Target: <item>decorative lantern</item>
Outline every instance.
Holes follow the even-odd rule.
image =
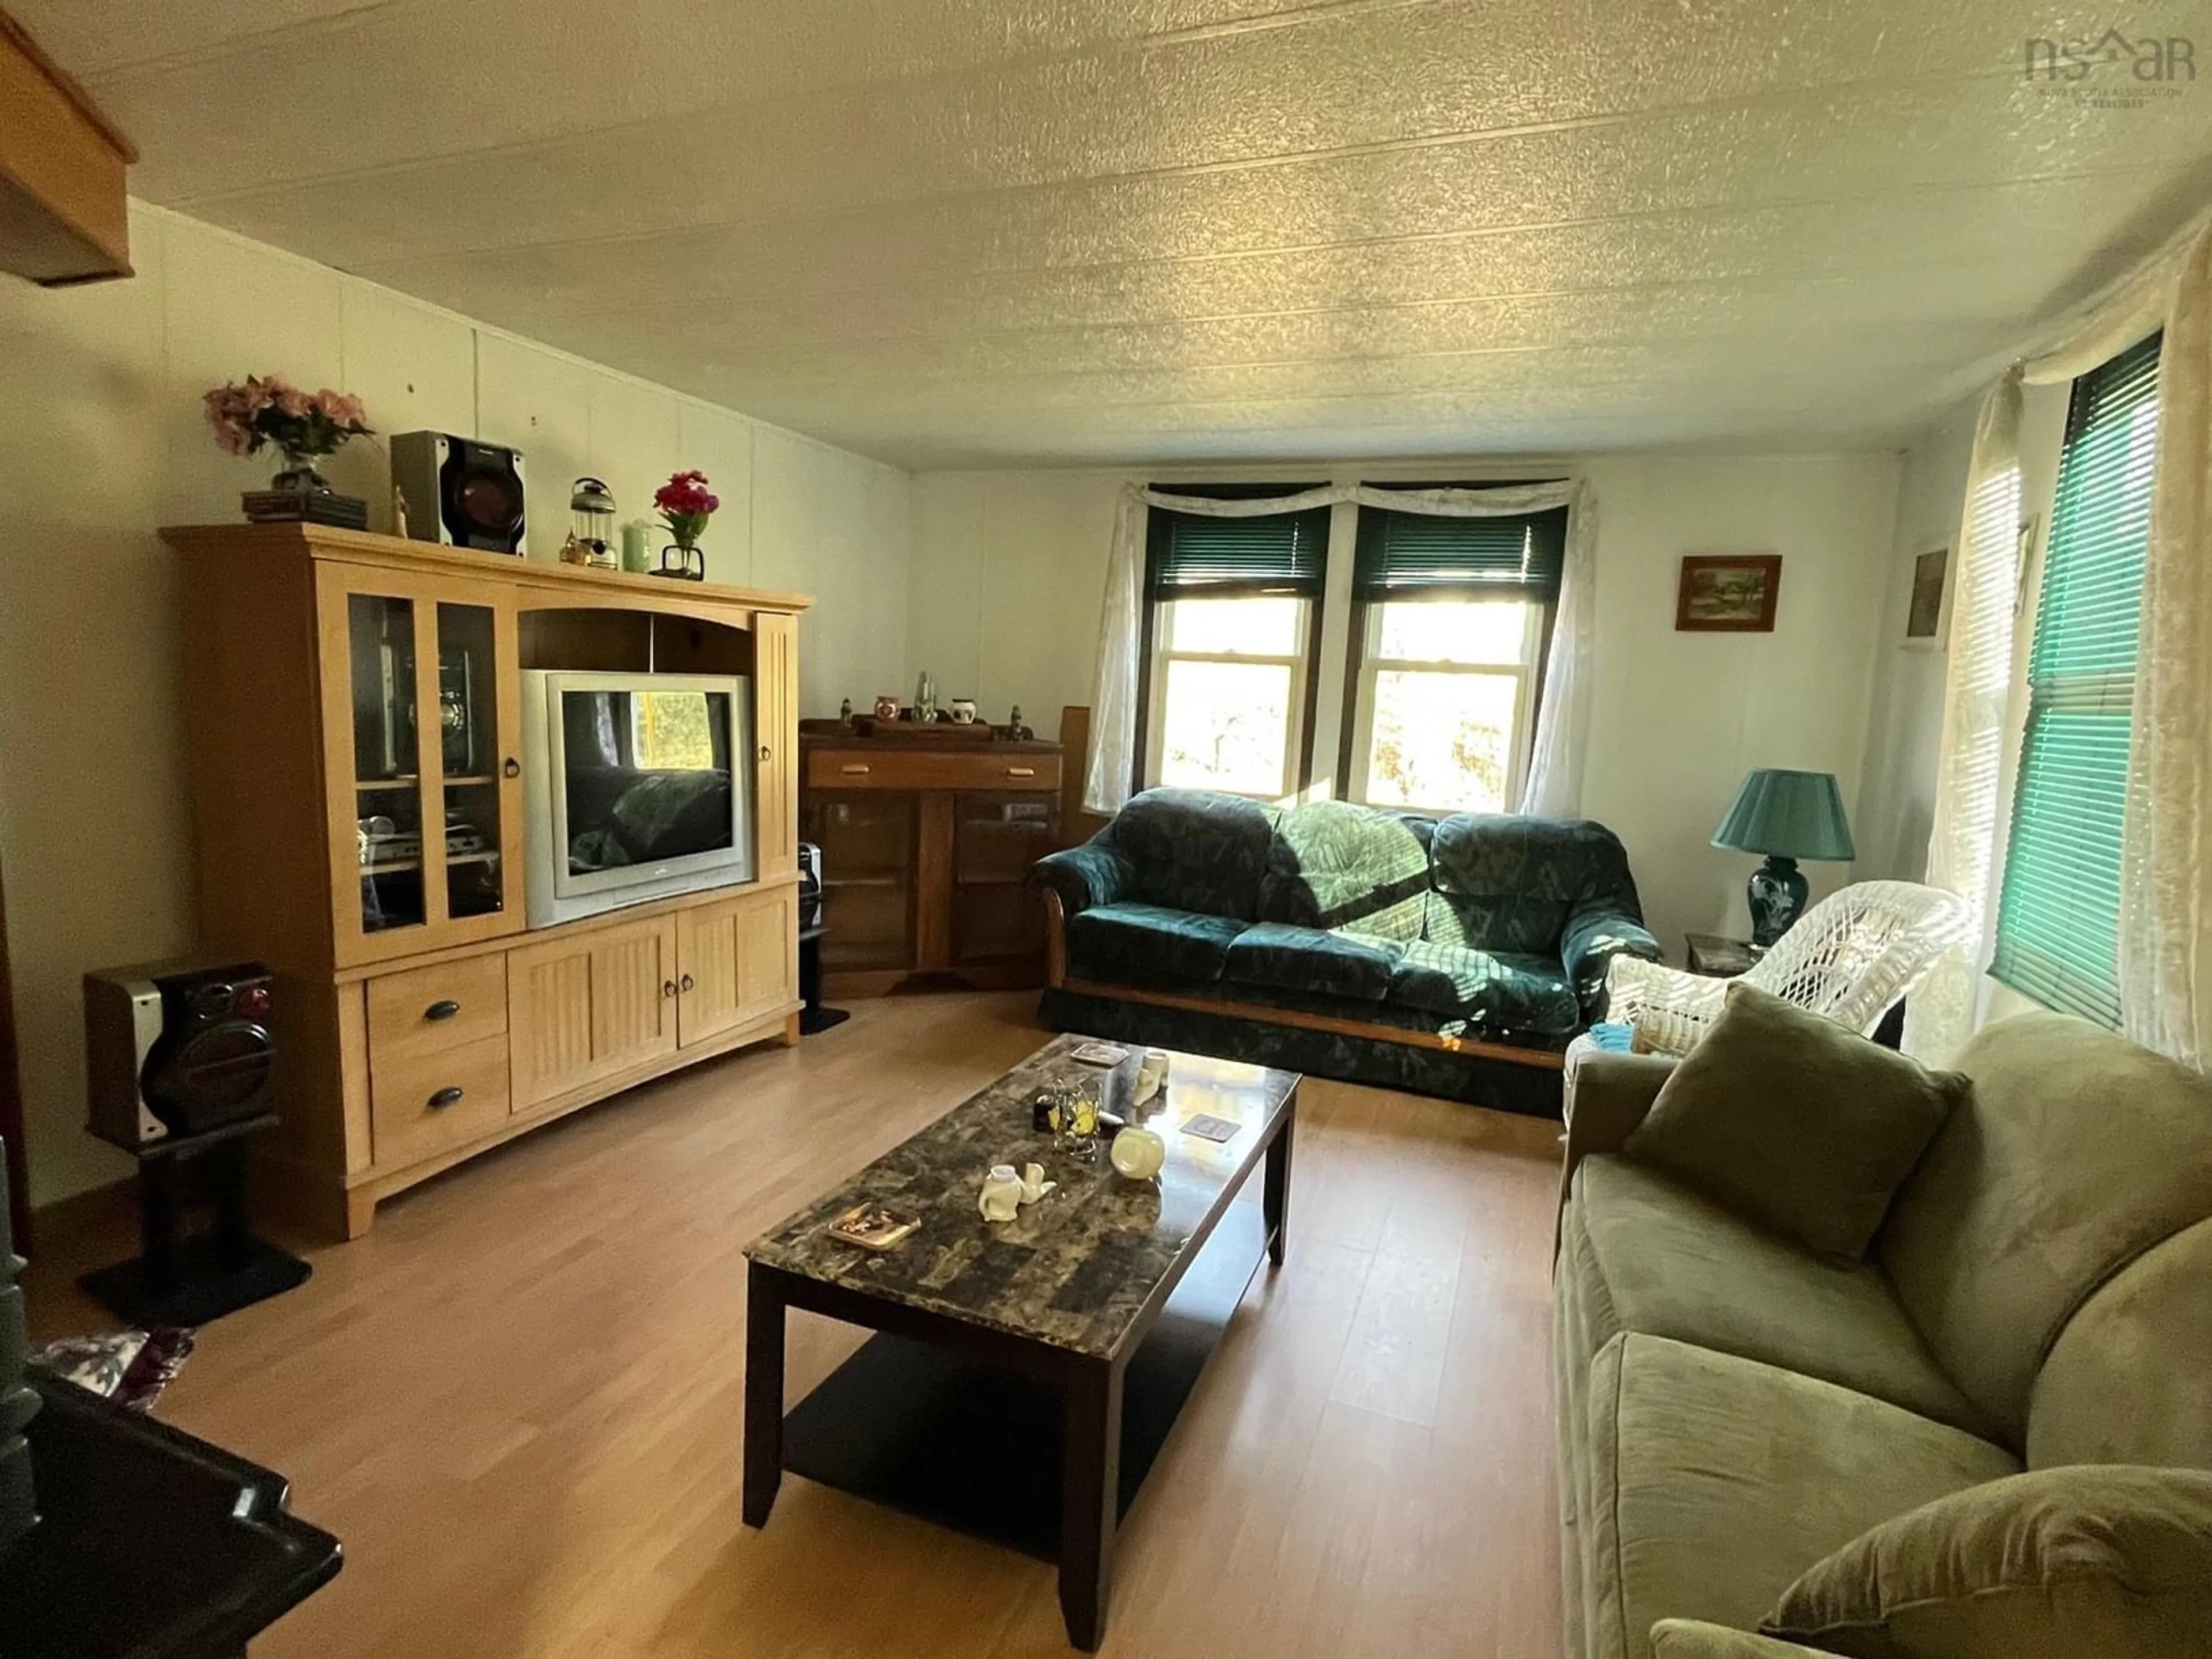
[[[564,562],[617,570],[621,562],[615,540],[616,502],[607,485],[597,477],[581,477],[574,482],[571,501],[572,526],[562,556]]]

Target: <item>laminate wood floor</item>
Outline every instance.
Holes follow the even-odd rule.
[[[751,1534],[738,1524],[744,1243],[1040,1044],[1030,994],[890,999],[857,1005],[852,1022],[799,1046],[714,1061],[556,1124],[387,1205],[365,1240],[317,1251],[307,1287],[212,1325],[156,1414],[288,1474],[295,1510],[343,1538],[342,1576],[255,1644],[256,1659],[458,1656],[969,1659],[1066,1654],[1051,1568],[788,1476],[769,1527]],[[1126,1523],[1104,1653],[1148,1659],[1555,1656],[1560,1645],[1548,1329],[1556,1125],[1314,1079],[1302,1091],[1288,1265],[1258,1279]],[[120,1241],[54,1238],[28,1275],[33,1329],[46,1337],[112,1324],[72,1288],[70,1275]],[[794,1315],[788,1396],[796,1401],[861,1340],[848,1328]]]

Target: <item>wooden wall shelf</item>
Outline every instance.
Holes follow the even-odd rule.
[[[82,90],[4,10],[0,10],[0,268],[46,286],[61,285],[131,276],[126,169],[138,159],[136,148]]]

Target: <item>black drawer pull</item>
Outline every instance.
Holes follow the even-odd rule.
[[[441,1021],[455,1017],[460,1011],[460,1005],[459,1001],[448,999],[434,1002],[427,1007],[424,1012],[424,1019],[431,1021]]]
[[[465,1091],[460,1086],[449,1086],[439,1090],[429,1097],[427,1103],[429,1109],[441,1110],[459,1103],[463,1099]]]

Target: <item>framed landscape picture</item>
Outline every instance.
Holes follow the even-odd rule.
[[[1745,555],[1741,556],[1688,556],[1682,558],[1675,627],[1678,631],[1771,632],[1775,627],[1782,557],[1778,555]]]

